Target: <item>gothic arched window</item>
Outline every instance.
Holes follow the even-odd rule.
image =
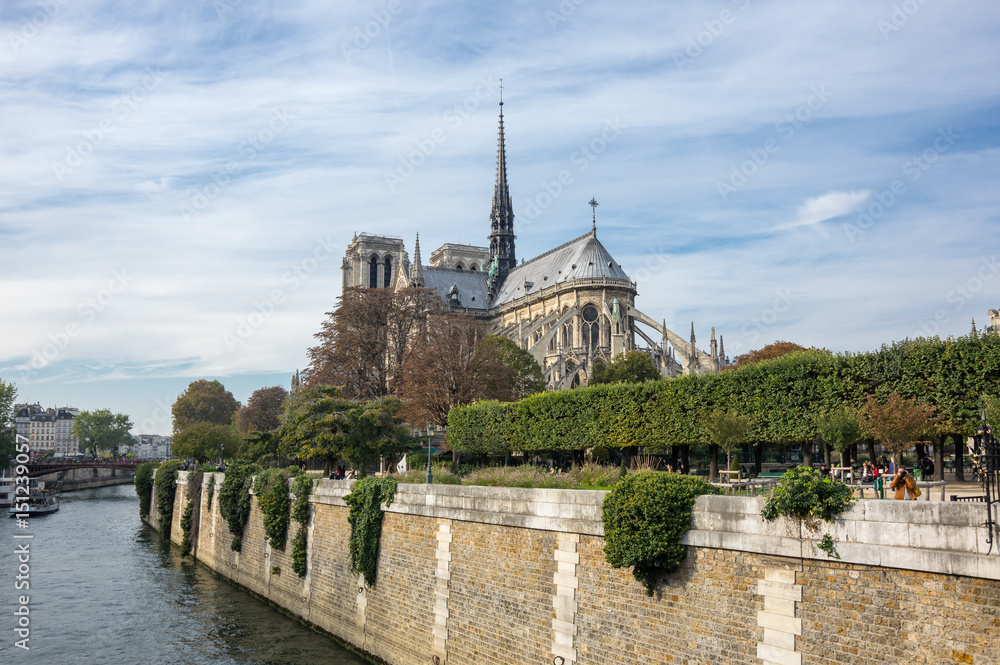
[[[581,327],[583,345],[586,351],[590,352],[594,352],[599,344],[600,336],[598,319],[599,315],[598,310],[592,305],[587,305],[582,312],[583,323]]]
[[[463,270],[463,267],[461,263],[458,263],[455,268],[456,270],[461,271]]]
[[[392,284],[391,278],[392,276],[392,272],[391,257],[387,256],[385,259],[384,270],[384,282],[383,286],[386,288],[390,288]]]
[[[370,260],[369,279],[369,288],[377,288],[378,284],[378,260],[376,256],[372,256]]]

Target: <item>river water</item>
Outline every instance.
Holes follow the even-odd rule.
[[[139,520],[137,495],[130,484],[62,494],[60,512],[30,520],[27,529],[19,529],[15,520],[3,516],[0,528],[0,662],[61,665],[230,664],[360,665],[367,662],[331,639],[309,629],[216,576],[188,558],[182,560],[176,547],[159,544],[157,533]],[[29,595],[29,652],[15,646],[20,595]],[[15,548],[29,544],[28,590],[16,590],[19,564]],[[16,540],[15,535],[33,536]]]

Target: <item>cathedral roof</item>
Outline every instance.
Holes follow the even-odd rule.
[[[509,274],[491,305],[496,308],[523,296],[537,293],[540,289],[571,280],[582,279],[604,279],[631,282],[628,276],[596,237],[596,233],[591,231],[522,264],[513,269]]]
[[[488,308],[488,296],[486,278],[486,274],[481,272],[468,270],[459,270],[444,268],[424,267],[422,273],[426,287],[434,289],[444,302],[449,303],[449,293],[453,286],[457,287],[459,302],[459,306],[471,309],[480,309],[484,310]]]

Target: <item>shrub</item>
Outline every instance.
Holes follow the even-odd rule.
[[[660,575],[673,572],[686,556],[686,549],[679,541],[690,528],[691,514],[696,498],[704,494],[719,494],[720,490],[697,477],[661,472],[644,471],[626,474],[605,497],[602,510],[606,542],[605,553],[608,563],[615,568],[632,566],[635,579],[644,585],[647,595],[651,596]]]
[[[351,572],[362,575],[368,587],[374,586],[377,569],[377,558],[383,518],[381,504],[390,505],[394,497],[396,486],[396,480],[390,477],[383,478],[367,477],[356,482],[351,492],[343,498],[349,507],[349,521],[351,532],[349,545],[351,562]]]
[[[291,519],[300,524],[297,533],[293,540],[292,561],[292,567],[299,577],[304,577],[307,571],[307,528],[309,517],[309,498],[312,487],[312,480],[307,474],[299,474],[293,482],[293,492],[296,498],[294,505],[291,511]]]
[[[160,465],[157,469],[155,480],[157,502],[156,504],[159,515],[160,537],[161,542],[169,541],[172,524],[173,507],[176,490],[176,478],[182,464],[180,460],[168,460]]]
[[[140,503],[140,517],[145,520],[148,517],[152,500],[152,495],[154,470],[159,466],[159,462],[151,461],[142,464],[136,467],[134,481],[136,490]]]
[[[764,520],[771,521],[782,515],[799,519],[815,530],[815,517],[828,522],[836,515],[844,511],[853,499],[851,489],[841,481],[822,476],[817,470],[810,467],[799,467],[788,471],[781,478],[777,487],[771,491],[766,500],[762,515]]]
[[[235,461],[227,469],[223,483],[219,493],[220,511],[221,515],[226,521],[233,538],[230,549],[241,552],[243,531],[250,514],[251,504],[251,497],[249,492],[254,474],[261,470],[256,464],[243,461]]]

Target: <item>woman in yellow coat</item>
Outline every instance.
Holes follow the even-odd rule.
[[[910,474],[908,474],[905,468],[900,468],[893,478],[890,484],[890,489],[895,490],[895,500],[904,500],[904,492],[909,495],[908,500],[916,500],[919,493],[914,477]]]

